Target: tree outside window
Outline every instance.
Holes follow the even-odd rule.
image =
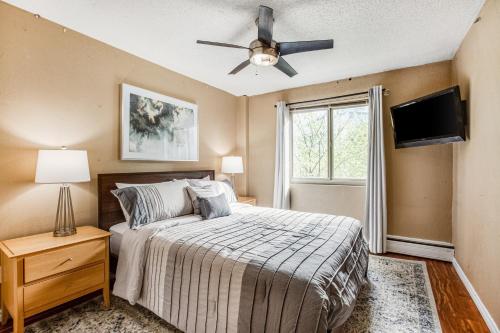
[[[293,178],[302,180],[313,179],[319,179],[335,181],[350,180],[362,181],[366,179],[368,146],[368,107],[364,105],[353,105],[348,107],[298,111],[292,112],[292,152]]]

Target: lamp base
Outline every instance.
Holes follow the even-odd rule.
[[[73,210],[70,189],[68,185],[65,184],[60,187],[59,198],[57,210],[54,230],[53,235],[55,237],[62,237],[71,235],[76,234],[77,230],[76,229]]]
[[[231,175],[231,185],[234,193],[236,197],[237,200],[239,197],[239,196],[236,189],[235,182],[235,175],[233,172]]]

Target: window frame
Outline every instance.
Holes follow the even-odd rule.
[[[290,145],[289,149],[290,157],[289,169],[290,181],[291,184],[308,184],[331,185],[366,186],[366,179],[348,178],[333,178],[333,160],[334,148],[332,136],[333,124],[333,112],[338,109],[351,108],[362,105],[368,105],[368,99],[363,99],[350,103],[334,104],[318,106],[314,107],[298,108],[290,111],[290,126],[289,135]],[[294,157],[293,130],[293,124],[294,114],[306,113],[309,112],[320,111],[323,110],[327,110],[328,128],[328,178],[304,177],[294,177],[293,170]]]

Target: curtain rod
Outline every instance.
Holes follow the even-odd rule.
[[[363,91],[365,92],[361,92],[348,94],[324,98],[312,100],[303,101],[290,103],[287,103],[286,106],[291,106],[291,105],[307,103],[319,102],[329,100],[342,98],[349,97],[366,94],[369,92],[367,91]],[[383,87],[382,91],[384,95],[385,96],[389,95],[391,91]],[[276,108],[276,105],[273,106]]]

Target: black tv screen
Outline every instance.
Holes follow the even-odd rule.
[[[465,141],[464,110],[460,94],[459,87],[456,86],[445,90],[391,107],[391,111],[395,143],[396,148],[412,147],[461,141]]]

